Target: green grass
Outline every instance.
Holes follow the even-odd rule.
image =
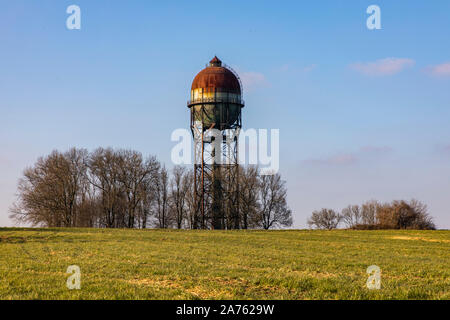
[[[64,229],[7,229],[0,229],[0,299],[450,299],[450,231],[192,231],[156,230]],[[68,290],[66,286],[68,265],[79,265],[82,273],[81,290]],[[381,269],[381,290],[369,290],[366,286],[367,277],[366,270],[369,265],[378,265]]]

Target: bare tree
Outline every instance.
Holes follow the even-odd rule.
[[[251,166],[244,168],[243,166],[241,169],[239,179],[240,177],[240,200],[239,198],[240,208],[241,224],[243,229],[247,229],[250,227],[254,227],[254,222],[258,220],[258,215],[260,207],[258,200],[258,193],[257,191],[259,186],[258,175],[258,171],[256,167]]]
[[[99,221],[101,217],[102,211],[102,207],[98,197],[94,188],[90,183],[86,183],[83,188],[81,195],[82,200],[78,208],[76,227],[100,227]]]
[[[374,229],[436,229],[435,225],[432,218],[428,212],[427,206],[423,203],[413,198],[411,201],[397,200],[391,202],[383,203],[373,200],[366,202],[361,206],[353,205],[342,210],[341,216],[347,227],[361,230]],[[321,215],[314,215],[310,220],[313,225],[323,224]]]
[[[379,207],[377,214],[378,223],[381,228],[388,229],[435,229],[435,226],[431,218],[428,213],[426,205],[414,199],[409,202],[402,200],[396,200],[391,203],[387,203]]]
[[[186,199],[187,211],[187,222],[188,228],[193,229],[198,229],[200,224],[199,209],[199,203],[200,202],[196,201],[194,185],[194,174],[193,170],[189,170],[185,176],[185,182],[187,185]]]
[[[377,212],[380,207],[380,203],[379,202],[375,200],[370,200],[372,201],[365,202],[361,207],[361,220],[362,224],[369,225],[373,225],[377,224]]]
[[[146,177],[143,182],[142,189],[144,196],[141,205],[140,203],[138,214],[139,214],[140,228],[148,228],[148,223],[149,217],[152,212],[152,208],[156,200],[157,195],[156,188],[156,182],[158,178],[158,173],[160,168],[160,164],[158,161],[155,165],[156,167],[154,173]]]
[[[190,182],[187,176],[185,168],[180,166],[175,166],[172,171],[173,175],[170,184],[170,204],[173,215],[177,228],[180,229],[183,227],[183,223],[186,217],[187,205],[187,197],[190,186],[189,184]]]
[[[119,215],[123,210],[124,204],[123,187],[120,180],[121,171],[120,167],[121,163],[120,157],[118,155],[113,149],[109,148],[108,149],[98,148],[91,154],[89,162],[89,179],[91,183],[98,191],[103,214],[102,215],[100,223],[106,227],[112,228],[121,226]]]
[[[331,209],[326,209],[324,208],[319,211],[314,211],[311,216],[308,220],[308,225],[312,227],[315,227],[319,229],[324,229],[331,230],[337,228],[341,220],[341,216],[333,210]]]
[[[292,218],[292,211],[288,208],[286,200],[286,192],[285,182],[281,180],[281,176],[278,174],[273,174],[271,175],[264,175],[259,177],[258,188],[260,203],[260,208],[258,213],[256,216],[256,225],[262,226],[266,230],[274,227],[291,226],[293,221]]]
[[[359,205],[349,205],[349,206],[343,209],[341,213],[342,220],[346,225],[348,228],[352,228],[357,225],[361,223],[361,209]]]
[[[68,227],[75,226],[77,216],[77,212],[81,199],[80,195],[86,174],[86,161],[87,151],[83,149],[72,149],[63,154],[57,151],[53,151],[49,156],[39,158],[35,166],[28,168],[24,171],[24,177],[19,180],[18,191],[18,199],[11,209],[11,218],[18,222],[26,222],[35,225],[41,225],[57,227]]]
[[[155,158],[151,157],[144,162],[143,159],[142,154],[138,152],[130,150],[122,150],[118,152],[119,166],[119,180],[122,186],[122,189],[125,196],[127,218],[126,225],[129,229],[135,227],[137,210],[138,206],[144,201],[146,188],[145,183],[146,179],[152,176],[156,176],[159,168],[159,164]]]
[[[161,228],[168,228],[171,222],[171,218],[169,214],[169,178],[167,169],[163,166],[157,173],[157,178],[155,181],[155,193],[156,197],[153,209],[154,216],[156,219],[155,223],[156,227]]]
[[[415,217],[414,221],[412,225],[412,228],[416,229],[429,230],[435,230],[436,226],[430,214],[429,214],[427,205],[423,203],[416,199],[412,199],[409,203],[410,208],[415,212]]]

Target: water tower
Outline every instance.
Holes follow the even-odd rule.
[[[245,106],[242,97],[242,86],[239,76],[229,67],[224,64],[215,56],[206,67],[196,75],[192,83],[190,99],[188,103],[191,115],[190,123],[194,141],[194,200],[196,204],[196,217],[194,223],[194,228],[210,229],[239,229],[239,177],[238,154],[238,138],[242,122],[241,115],[241,109]]]

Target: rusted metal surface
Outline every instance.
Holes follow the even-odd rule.
[[[238,79],[232,71],[222,66],[221,62],[216,56],[210,61],[210,65],[198,73],[194,79],[192,85],[191,90],[202,88],[207,92],[227,92],[241,94],[241,88],[240,83]]]

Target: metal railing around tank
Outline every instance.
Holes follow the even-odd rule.
[[[228,97],[221,98],[217,97],[213,98],[203,98],[188,100],[187,103],[189,105],[207,103],[228,103],[244,105],[244,101],[245,100]]]

